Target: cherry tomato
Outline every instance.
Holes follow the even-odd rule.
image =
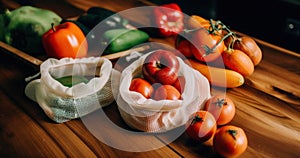
[[[204,110],[206,110],[210,112],[215,118],[217,122],[217,125],[224,125],[230,122],[233,118],[235,114],[235,106],[232,100],[224,95],[223,94],[219,94],[217,95],[216,95],[207,100],[206,104],[205,102]]]
[[[134,91],[138,92],[144,96],[144,97],[148,99],[149,98],[150,98],[153,92],[153,88],[152,86],[149,82],[142,78],[134,78],[131,82],[131,84],[129,88],[130,91]]]
[[[155,86],[153,94],[151,98],[155,99],[156,100],[177,100],[181,98],[181,94],[180,93],[174,86],[170,85],[162,85],[158,83],[157,83],[153,85],[154,88]]]
[[[237,157],[244,153],[247,148],[248,144],[247,136],[246,135],[243,129],[239,127],[231,125],[226,125],[221,127],[216,131],[216,132],[213,139],[213,147],[216,152],[220,155],[224,157]]]
[[[190,138],[191,137],[194,140],[198,141],[202,143],[203,143],[211,139],[214,135],[216,131],[217,127],[216,121],[214,117],[210,112],[202,110],[200,110],[190,116],[190,120],[186,123],[186,132]]]

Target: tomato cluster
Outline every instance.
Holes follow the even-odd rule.
[[[137,92],[141,94],[148,99],[150,98],[156,100],[177,100],[181,99],[181,95],[184,89],[185,82],[185,78],[182,76],[178,76],[179,68],[179,62],[177,58],[174,53],[169,51],[163,50],[158,50],[148,55],[145,59],[142,68],[142,77],[137,77],[132,80],[130,85],[129,90]]]
[[[207,20],[201,17],[196,15],[192,15],[187,22],[187,29],[182,33],[186,36],[184,38],[178,35],[175,43],[175,47],[187,58],[193,58],[200,62],[209,63],[207,64],[216,66],[225,65],[227,69],[233,70],[239,73],[244,76],[248,76],[252,74],[255,66],[259,64],[262,58],[262,52],[258,45],[251,37],[245,36],[239,36],[220,21],[211,20]]]
[[[242,154],[246,150],[248,143],[246,135],[243,129],[239,127],[227,124],[234,118],[235,112],[235,105],[232,100],[228,97],[222,94],[218,94],[211,97],[205,103],[204,109],[196,112],[190,116],[190,120],[186,124],[186,132],[189,137],[198,142],[209,145],[212,145],[215,151],[220,155],[226,157],[236,157]]]

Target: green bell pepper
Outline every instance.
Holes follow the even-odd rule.
[[[54,23],[54,25],[58,25],[62,19],[61,17],[52,11],[34,7],[30,6],[23,6],[11,11],[7,10],[4,14],[1,14],[2,20],[4,21],[4,25],[2,30],[0,30],[0,36],[2,33],[2,38],[0,37],[0,39],[6,43],[26,52],[30,54],[34,54],[44,52],[41,38],[43,34],[51,28],[51,23]],[[1,17],[0,20],[1,22]]]

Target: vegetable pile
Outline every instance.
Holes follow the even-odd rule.
[[[156,100],[177,100],[181,99],[181,95],[183,91],[184,87],[185,80],[182,76],[178,76],[179,68],[179,62],[176,56],[172,52],[164,50],[158,50],[146,57],[142,67],[142,71],[143,77],[138,77],[133,79],[129,88],[130,91],[134,91],[142,94],[145,98],[149,99],[150,98]]]
[[[239,36],[220,21],[212,20],[214,19],[207,20],[197,15],[193,15],[189,17],[185,30],[181,33],[185,35],[184,37],[177,35],[175,47],[181,52],[183,56],[187,58],[187,62],[194,68],[206,76],[212,85],[230,88],[241,86],[244,82],[244,78],[253,74],[255,66],[259,64],[262,58],[262,51],[253,39],[247,36]]]
[[[81,58],[89,56],[89,52],[96,52],[100,55],[115,53],[126,50],[140,44],[148,41],[149,35],[145,32],[128,26],[130,22],[116,13],[100,7],[92,7],[88,9],[86,13],[80,16],[75,20],[64,19],[52,11],[31,6],[23,6],[11,11],[7,10],[5,13],[0,15],[0,40],[21,50],[27,53],[32,54],[46,55],[47,57],[60,59],[65,57],[76,58]]]
[[[237,126],[231,125],[229,124],[235,115],[235,105],[233,101],[228,97],[224,94],[219,94],[213,96],[206,101],[204,109],[196,112],[190,116],[190,120],[186,124],[186,133],[189,137],[197,142],[210,146],[212,146],[216,153],[224,157],[237,157],[244,153],[247,148],[248,144],[248,140],[246,135],[243,129]]]
[[[231,88],[239,87],[244,84],[244,78],[253,74],[256,66],[262,61],[262,52],[255,40],[247,36],[239,36],[219,20],[207,20],[197,15],[192,15],[185,21],[180,7],[172,2],[153,9],[152,23],[156,26],[155,35],[164,38],[170,38],[174,40],[174,46],[180,54],[165,50],[159,50],[146,58],[142,70],[143,76],[132,79],[128,90],[140,93],[146,98],[157,100],[180,100],[184,90],[185,78],[178,75],[179,68],[178,57],[182,57],[185,62],[205,76],[212,86]],[[100,7],[91,7],[82,15],[75,20],[63,19],[52,11],[28,6],[24,6],[12,11],[8,11],[0,15],[0,40],[30,54],[43,53],[50,58],[86,58],[90,52],[103,50],[104,55],[124,51],[148,41],[151,34],[131,26],[129,21],[116,13]],[[239,156],[247,149],[247,138],[245,132],[239,127],[228,125],[235,115],[235,106],[232,100],[224,95],[216,95],[207,100],[204,108],[192,115],[186,125],[186,132],[188,136],[200,143],[210,142],[217,153],[225,157]],[[56,80],[69,88],[78,83],[87,83],[88,79],[81,76],[76,76],[76,83],[71,83],[72,76],[65,76]]]

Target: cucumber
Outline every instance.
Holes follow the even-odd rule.
[[[101,42],[107,45],[107,47],[104,52],[104,54],[109,54],[126,50],[144,42],[148,41],[149,37],[149,36],[147,33],[140,30],[119,29],[118,29],[111,29],[113,30],[109,30],[104,33],[104,38],[106,42]]]
[[[101,30],[105,31],[109,29],[122,28],[126,28],[124,27],[128,24],[128,20],[123,18],[118,14],[112,11],[108,10],[104,8],[98,7],[92,7],[87,10],[86,14],[81,15],[77,20],[91,29],[92,29],[97,25],[102,22],[101,26]]]

